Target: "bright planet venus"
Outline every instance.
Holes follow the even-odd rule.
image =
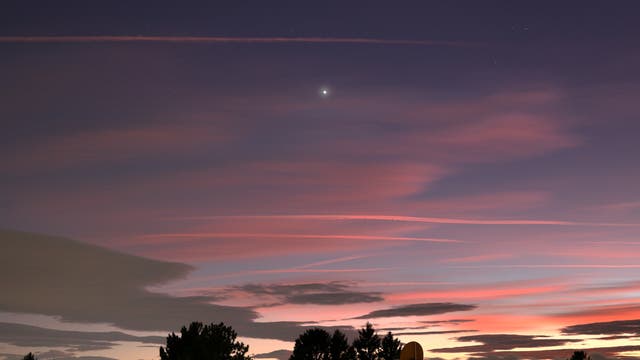
[[[575,350],[584,350],[594,359],[640,359],[640,117],[640,52],[639,3],[635,1],[441,2],[214,2],[196,4],[141,1],[5,2],[0,14],[0,360],[20,360],[31,351],[39,359],[157,359],[168,334],[193,321],[230,324],[255,358],[288,360],[297,337],[311,327],[342,330],[352,338],[369,321],[382,337],[389,331],[404,343],[417,342],[426,359],[569,359]]]

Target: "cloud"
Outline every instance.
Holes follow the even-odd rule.
[[[638,356],[623,356],[618,353],[629,351],[637,351],[640,347],[638,346],[619,346],[617,347],[583,348],[575,349],[533,350],[513,351],[505,351],[481,353],[472,353],[470,359],[497,360],[544,359],[564,360],[570,358],[574,350],[581,350],[586,351],[593,360],[612,360],[616,359],[635,360],[640,359]]]
[[[447,263],[468,263],[483,262],[493,260],[504,259],[513,257],[513,254],[496,253],[498,254],[484,254],[468,256],[449,258],[444,259],[440,262]]]
[[[467,311],[475,309],[478,306],[472,305],[449,303],[422,303],[418,304],[413,304],[386,309],[373,311],[367,314],[354,318],[357,319],[365,319],[385,317],[390,317],[419,316],[434,315],[460,311]]]
[[[97,356],[76,356],[71,352],[67,351],[53,350],[48,351],[39,353],[35,353],[36,357],[41,360],[49,360],[47,359],[56,360],[117,360],[109,357]]]
[[[177,239],[204,239],[227,238],[263,238],[267,239],[280,238],[307,239],[328,239],[332,240],[339,239],[347,240],[378,241],[396,241],[419,242],[454,243],[463,242],[460,240],[441,238],[410,237],[396,236],[355,235],[343,234],[297,234],[275,233],[168,233],[166,234],[151,234],[143,235],[131,240],[126,241],[129,244],[157,244],[165,242],[177,241]],[[164,241],[160,241],[157,239],[168,239]]]
[[[636,333],[632,335],[616,335],[606,336],[598,338],[600,340],[609,340],[628,339],[632,339],[637,337]]]
[[[399,292],[391,293],[385,297],[387,300],[400,301],[410,301],[414,302],[426,299],[433,299],[450,301],[454,298],[457,302],[462,299],[468,300],[471,299],[475,300],[482,299],[494,299],[521,296],[550,293],[566,289],[566,285],[554,284],[549,284],[539,285],[534,282],[528,283],[522,282],[509,282],[486,284],[471,286],[462,289],[458,287],[419,291]]]
[[[486,161],[494,154],[498,154],[502,152],[509,152],[512,157],[524,157],[537,155],[564,148],[573,147],[580,143],[576,137],[565,135],[556,122],[546,117],[541,117],[533,114],[504,111],[504,112],[487,116],[478,121],[446,129],[434,136],[431,140],[435,145],[450,149],[454,149],[454,153],[459,153],[459,157],[467,157],[466,161]],[[462,154],[473,149],[473,158]],[[527,146],[518,146],[526,143]]]
[[[74,356],[74,354],[66,351],[54,350],[43,352],[33,352],[38,360],[119,360],[114,358],[109,357],[97,356]],[[7,360],[22,360],[25,354],[16,354],[0,353],[0,358]]]
[[[109,323],[124,329],[139,330],[177,331],[180,327],[192,321],[213,322],[225,322],[241,334],[248,337],[278,339],[287,341],[295,338],[304,329],[298,322],[254,322],[260,315],[252,309],[211,304],[211,299],[204,296],[174,297],[148,291],[148,287],[181,279],[192,269],[188,265],[157,261],[120,253],[64,238],[2,230],[0,236],[3,250],[0,254],[0,285],[3,290],[3,296],[0,300],[0,311],[60,316],[63,321],[91,323]]]
[[[4,188],[9,200],[6,225],[88,235],[101,239],[125,237],[155,229],[170,234],[221,233],[206,244],[143,246],[131,251],[148,256],[179,261],[225,259],[241,257],[282,256],[285,250],[298,253],[330,252],[370,246],[351,242],[377,241],[378,232],[362,231],[362,223],[378,222],[387,227],[440,224],[535,225],[571,225],[561,219],[523,219],[522,223],[513,220],[513,207],[524,209],[546,203],[550,195],[534,190],[454,199],[425,197],[439,180],[455,176],[465,163],[496,162],[545,153],[577,143],[562,117],[553,113],[558,95],[553,90],[508,92],[437,101],[421,93],[371,93],[345,94],[329,103],[282,95],[251,94],[214,96],[200,95],[176,101],[176,106],[160,111],[135,101],[135,116],[123,116],[123,122],[107,127],[63,127],[55,134],[7,145],[5,154],[22,153],[18,160],[6,158],[10,173],[22,169],[43,171],[57,178],[44,188],[36,178],[26,182],[13,175],[15,181]],[[248,236],[243,242],[237,229],[202,229],[204,221],[188,228],[183,221],[155,226],[166,217],[199,214],[295,214],[302,211],[308,214],[352,214],[372,215],[353,225],[361,230],[355,233],[282,229],[250,229],[260,219],[253,219],[241,228]],[[349,235],[354,238],[304,242],[295,238],[275,240],[272,246],[261,246],[270,234]],[[400,231],[389,234],[386,247],[410,233]],[[298,119],[328,113],[321,124]],[[434,214],[440,217],[408,217],[404,214]],[[484,211],[502,207],[502,217]],[[146,90],[149,81],[164,89],[156,78],[144,82]],[[71,72],[58,68],[60,79]],[[470,214],[471,210],[484,214],[482,219]],[[274,218],[273,223],[294,223]],[[87,210],[99,203],[100,211]],[[530,114],[513,115],[513,109]],[[62,167],[69,171],[49,171]],[[172,125],[179,118],[180,128]],[[286,127],[287,133],[275,130]],[[274,121],[263,122],[265,116]],[[180,82],[170,87],[180,88]]]
[[[578,339],[555,339],[543,336],[529,335],[503,334],[484,334],[477,335],[458,337],[457,341],[468,341],[481,342],[483,345],[475,345],[435,349],[431,349],[432,352],[449,353],[483,353],[492,352],[496,350],[508,350],[516,348],[544,347],[565,345],[567,343],[583,341]]]
[[[383,300],[383,298],[375,293],[345,292],[341,293],[315,293],[294,295],[287,298],[287,303],[300,304],[334,305],[360,303],[378,302]]]
[[[119,332],[89,332],[71,331],[51,329],[21,324],[7,323],[0,323],[0,343],[6,343],[18,346],[27,347],[62,347],[69,348],[75,351],[97,350],[108,349],[115,345],[115,342],[125,341],[146,343],[153,344],[165,344],[165,338],[157,336],[135,336]]]
[[[444,330],[440,331],[421,331],[403,332],[399,332],[393,334],[395,335],[438,335],[443,334],[460,333],[471,332],[475,332],[478,330]]]
[[[405,112],[395,115],[388,99],[360,99],[343,104],[346,112],[350,108],[361,108],[372,112],[370,117],[382,123],[394,123],[396,131],[342,140],[338,140],[335,150],[363,155],[396,156],[403,159],[420,159],[443,165],[496,162],[531,157],[580,145],[583,139],[568,132],[568,116],[559,114],[555,107],[560,97],[552,90],[536,93],[524,91],[502,92],[490,96],[431,103],[426,99],[402,102]]]
[[[630,334],[634,334],[640,337],[640,319],[636,319],[632,320],[626,320],[580,324],[568,326],[561,329],[562,333],[572,335],[576,334],[589,335],[607,335]]]
[[[52,136],[25,143],[14,151],[22,153],[20,159],[8,156],[2,159],[7,164],[4,170],[8,169],[14,172],[23,173],[43,172],[49,170],[66,170],[76,167],[84,167],[99,163],[103,166],[110,164],[132,162],[156,158],[160,155],[166,158],[173,156],[179,156],[217,146],[228,142],[233,136],[219,126],[205,125],[197,123],[186,125],[148,125],[131,128],[106,129],[77,132],[69,134]]]
[[[265,296],[274,297],[279,300],[282,304],[305,304],[328,305],[336,305],[360,303],[367,303],[383,301],[384,299],[379,292],[360,292],[351,290],[351,285],[343,282],[330,282],[326,283],[283,284],[273,284],[269,285],[257,284],[247,284],[230,288],[229,291],[239,291],[254,296]]]
[[[495,265],[462,265],[456,267],[463,268],[467,268],[471,269],[475,268],[479,269],[484,268],[502,268],[506,269],[521,268],[544,269],[555,269],[553,268],[562,269],[633,269],[640,268],[640,264],[497,264]]]
[[[352,44],[406,45],[433,46],[476,47],[482,45],[478,43],[449,41],[421,40],[389,39],[371,38],[340,38],[318,37],[233,37],[199,36],[1,36],[0,43],[106,43],[139,42],[184,43],[244,43],[248,44],[255,43],[283,43]]]
[[[145,254],[165,259],[181,259],[188,261],[208,260],[222,258],[227,260],[232,259],[290,255],[294,253],[314,253],[347,252],[351,250],[369,249],[392,246],[400,244],[421,243],[448,244],[459,244],[465,242],[460,240],[444,238],[426,237],[390,236],[357,234],[326,234],[258,232],[245,233],[219,232],[191,232],[181,233],[152,234],[123,239],[113,243],[113,245],[130,249],[143,249]],[[263,246],[268,243],[268,247]]]
[[[428,201],[416,201],[410,204],[410,208],[414,211],[422,213],[432,213],[465,214],[474,213],[491,214],[505,210],[512,211],[510,212],[540,207],[549,203],[551,198],[551,193],[543,191],[530,190],[526,191],[498,191],[482,193],[451,196],[441,199],[431,199]]]
[[[281,350],[277,350],[266,353],[256,354],[255,353],[254,358],[258,359],[269,358],[274,358],[280,360],[288,360],[292,353],[292,351],[283,349]]]
[[[113,247],[155,258],[189,262],[203,261],[217,259],[228,260],[287,256],[294,260],[301,257],[296,254],[322,254],[326,256],[336,256],[336,254],[348,254],[415,245],[434,247],[459,247],[466,242],[453,238],[425,236],[409,236],[405,234],[426,229],[428,225],[415,223],[383,222],[368,224],[365,229],[358,222],[325,222],[309,220],[291,221],[282,221],[270,219],[253,219],[221,218],[214,221],[200,222],[162,221],[170,227],[179,226],[191,231],[152,234],[148,236],[123,237],[110,243]]]
[[[595,223],[582,222],[559,220],[515,219],[490,219],[492,220],[480,219],[450,218],[432,217],[424,217],[397,215],[367,214],[301,214],[299,215],[237,215],[199,216],[176,218],[174,220],[203,220],[230,219],[234,218],[239,219],[268,219],[299,220],[350,221],[380,221],[403,222],[431,223],[440,224],[475,225],[550,225],[573,226],[640,226],[640,224]]]
[[[449,320],[437,320],[423,321],[419,321],[419,323],[430,325],[449,324],[455,324],[455,325],[463,323],[472,322],[476,320],[470,319],[451,319]]]

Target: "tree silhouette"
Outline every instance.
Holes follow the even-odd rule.
[[[349,345],[348,340],[345,334],[339,330],[335,330],[331,338],[330,343],[330,360],[355,360],[355,353]]]
[[[401,344],[400,340],[394,338],[391,332],[388,332],[386,336],[382,339],[381,343],[381,347],[379,355],[383,360],[395,360],[400,358]]]
[[[350,346],[348,349],[346,356],[346,360],[357,360],[358,358],[357,352],[354,346]]]
[[[161,360],[238,360],[251,360],[251,356],[245,355],[248,351],[248,347],[241,342],[236,341],[237,333],[229,326],[225,326],[224,323],[205,325],[199,322],[193,322],[187,327],[182,327],[180,337],[173,332],[167,337],[166,344],[166,348],[160,346],[160,356]]]
[[[380,347],[381,341],[379,337],[376,333],[371,323],[367,322],[365,327],[358,331],[358,338],[352,343],[357,353],[359,360],[377,360]]]
[[[591,357],[584,351],[575,351],[572,355],[570,359],[571,360],[591,360]]]
[[[296,339],[293,352],[289,360],[331,360],[331,354],[330,350],[331,346],[332,338],[327,331],[319,328],[315,328],[307,330]]]
[[[37,360],[37,359],[31,352],[29,353],[23,357],[23,360]]]

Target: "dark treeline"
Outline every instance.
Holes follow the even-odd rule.
[[[358,331],[358,336],[350,346],[345,334],[339,330],[335,330],[331,336],[326,330],[319,328],[315,328],[307,330],[296,339],[293,352],[289,360],[392,360],[399,359],[401,344],[399,340],[394,338],[390,331],[384,338],[380,338],[371,324],[367,322],[366,326]]]
[[[379,336],[371,323],[367,323],[362,329],[358,330],[358,335],[350,345],[346,334],[339,330],[335,330],[332,334],[321,328],[306,329],[295,341],[293,352],[288,360],[399,360],[402,344],[390,331],[383,337]],[[179,335],[173,333],[169,334],[166,340],[166,347],[161,346],[159,350],[161,360],[254,360],[248,353],[249,346],[236,340],[237,334],[232,328],[222,323],[205,325],[199,322],[192,322],[188,327],[183,326]],[[575,351],[568,360],[592,360],[585,351]],[[30,353],[23,357],[23,360],[37,360],[34,354]]]

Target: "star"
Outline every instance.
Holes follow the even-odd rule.
[[[327,87],[321,87],[318,92],[319,92],[320,97],[325,98],[329,97],[331,92],[330,93],[330,89]]]

